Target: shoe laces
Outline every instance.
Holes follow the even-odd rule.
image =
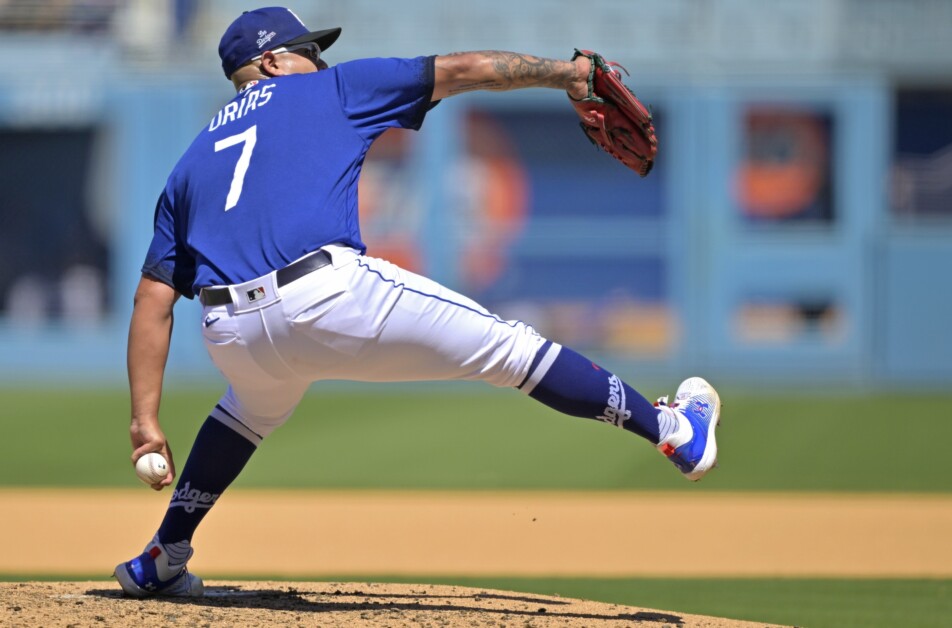
[[[658,398],[654,403],[654,407],[667,407],[674,408],[678,407],[679,403],[677,402],[670,404],[668,402],[670,398],[666,395]]]

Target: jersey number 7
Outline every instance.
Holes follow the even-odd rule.
[[[243,132],[220,140],[215,143],[215,153],[238,144],[243,144],[241,154],[236,164],[230,188],[227,196],[224,210],[227,211],[236,206],[242,191],[244,181],[256,142],[256,124]]]

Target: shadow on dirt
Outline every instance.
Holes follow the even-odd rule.
[[[125,596],[115,589],[92,589],[85,591],[86,595],[134,604],[156,604],[183,605],[221,609],[252,609],[314,613],[391,612],[395,611],[469,614],[474,613],[504,616],[540,616],[597,622],[602,621],[628,621],[649,624],[683,625],[683,618],[674,614],[645,611],[630,613],[579,613],[557,608],[561,606],[571,606],[572,602],[555,599],[477,590],[470,594],[453,594],[427,593],[427,588],[422,585],[410,593],[377,593],[360,589],[330,587],[326,590],[308,590],[290,585],[286,587],[246,589],[237,586],[207,586],[203,598],[153,598],[142,600]],[[494,608],[494,602],[508,605]],[[513,602],[523,608],[513,608]],[[535,608],[524,608],[525,604]]]

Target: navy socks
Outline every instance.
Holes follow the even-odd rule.
[[[239,474],[256,449],[256,445],[210,416],[200,429],[184,467],[180,474],[167,511],[158,532],[159,541],[166,545],[184,540],[190,541],[198,525],[223,492]]]
[[[641,436],[656,445],[659,441],[659,410],[644,397],[615,375],[568,348],[547,342],[538,353],[529,376],[521,387],[529,396],[558,411],[569,415],[599,420],[616,425]]]

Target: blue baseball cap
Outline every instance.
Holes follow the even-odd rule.
[[[221,39],[219,46],[219,53],[225,75],[230,78],[234,72],[252,58],[277,47],[294,45],[307,42],[316,42],[322,51],[330,47],[338,38],[342,30],[340,27],[310,32],[300,19],[289,9],[282,7],[267,7],[242,13],[226,30]]]

